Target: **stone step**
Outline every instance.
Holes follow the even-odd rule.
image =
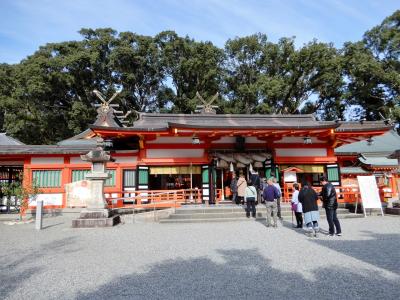
[[[185,214],[179,213],[181,214],[172,214],[171,213],[170,218],[175,219],[202,219],[223,218],[236,218],[243,217],[247,214],[246,213],[243,209],[242,211],[229,212],[213,213],[203,213]],[[282,211],[281,214],[282,217],[291,217],[292,213],[288,211]],[[265,217],[266,213],[266,211],[261,211],[257,210],[257,216],[264,217]],[[341,211],[336,213],[338,215],[348,214],[348,211]],[[325,216],[325,212],[321,210],[320,215],[321,216]]]
[[[251,218],[241,217],[231,218],[233,217],[229,217],[227,218],[202,218],[196,219],[198,218],[186,219],[174,219],[170,218],[166,219],[162,219],[161,218],[160,223],[167,224],[174,224],[195,223],[202,223],[225,222],[231,222],[246,221],[250,222],[251,221],[266,222],[266,218],[264,217]],[[361,218],[364,216],[361,214],[343,214],[338,216],[339,219],[357,218]],[[283,220],[290,222],[291,221],[291,217],[285,216],[283,216]],[[325,219],[325,216],[321,216],[321,219]]]
[[[213,207],[191,208],[177,208],[175,214],[216,214],[227,213],[244,212],[245,208],[240,206],[237,206],[228,208],[220,207]],[[259,205],[255,208],[260,212],[266,212],[266,207],[263,205]],[[291,214],[291,208],[289,207],[281,207],[281,212],[287,212]],[[343,212],[348,213],[348,209],[340,208],[336,210],[338,214]],[[319,210],[321,213],[325,211],[324,209],[320,208]]]

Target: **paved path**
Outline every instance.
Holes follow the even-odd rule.
[[[126,224],[108,229],[70,229],[70,219],[63,217],[45,219],[46,230],[35,232],[34,224],[10,225],[0,224],[0,299],[180,299],[213,299],[217,298],[278,299],[400,299],[400,217],[387,217],[342,220],[344,237],[330,237],[322,235],[317,239],[305,237],[303,233],[292,229],[289,222],[277,229],[267,228],[260,222],[248,222],[196,224]],[[324,219],[321,226],[326,229]]]

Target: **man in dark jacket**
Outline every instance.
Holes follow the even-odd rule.
[[[274,225],[273,223],[273,227],[277,228],[277,199],[280,195],[277,189],[273,184],[273,182],[271,178],[267,180],[267,185],[264,189],[263,192],[263,196],[267,210],[266,215],[267,223],[267,227],[271,227],[271,214],[272,214]]]
[[[329,226],[329,236],[333,236],[335,232],[336,227],[336,235],[341,236],[341,227],[337,215],[336,211],[338,206],[336,192],[335,187],[329,182],[324,175],[321,179],[321,183],[323,186],[320,195],[322,197],[323,205],[326,211],[326,215]]]
[[[260,193],[261,181],[259,174],[257,172],[253,171],[254,172],[249,172],[250,181],[252,182],[254,187],[256,188],[257,194],[256,204],[261,201],[260,197]]]

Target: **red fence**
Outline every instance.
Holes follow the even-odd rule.
[[[202,189],[180,189],[178,190],[155,190],[133,191],[127,191],[114,194],[115,197],[106,197],[108,204],[112,207],[159,208],[174,207],[179,207],[183,204],[202,204]],[[344,187],[340,186],[336,188],[338,203],[361,203],[361,197],[358,187]],[[284,187],[282,202],[290,202],[293,191]],[[216,203],[219,203],[223,199],[222,190],[220,189],[216,189]],[[381,189],[381,195],[382,201],[387,198],[391,198],[391,193],[385,192]],[[314,189],[318,194],[322,187],[314,187]]]

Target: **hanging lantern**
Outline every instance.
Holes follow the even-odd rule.
[[[230,172],[234,172],[234,167],[232,162],[231,161],[229,168],[230,168]]]

